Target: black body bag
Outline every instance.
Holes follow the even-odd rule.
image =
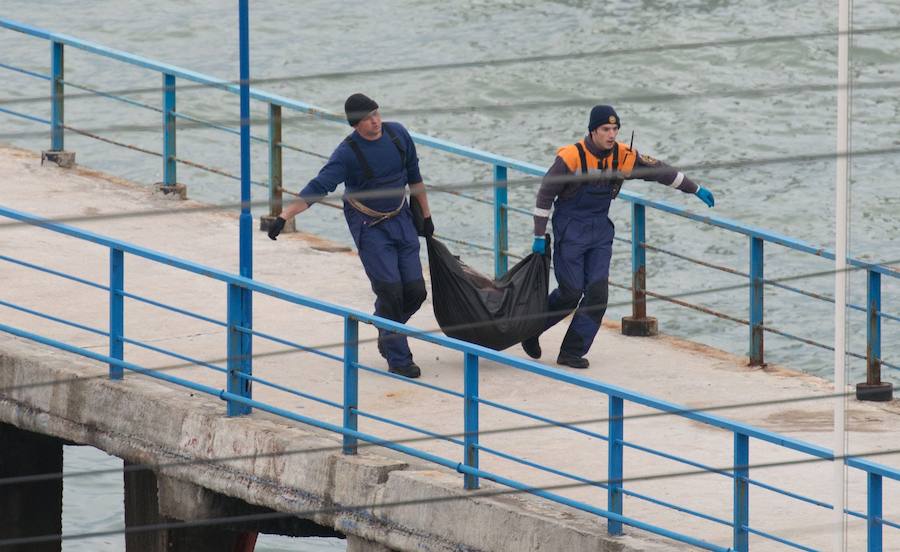
[[[543,331],[548,303],[550,255],[530,254],[514,266],[500,279],[495,280],[472,269],[455,256],[437,238],[426,238],[428,252],[434,314],[439,325],[446,335],[497,350],[505,349]]]

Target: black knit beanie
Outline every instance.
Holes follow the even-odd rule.
[[[588,131],[591,132],[598,127],[607,124],[615,124],[619,129],[621,125],[621,122],[616,112],[611,105],[597,105],[592,108],[590,114],[588,127]]]
[[[361,93],[355,93],[348,97],[344,107],[347,119],[350,126],[355,126],[373,112],[379,108],[378,104],[375,101]]]

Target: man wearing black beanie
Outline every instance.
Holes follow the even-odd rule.
[[[358,92],[345,100],[345,111],[348,123],[355,129],[334,151],[326,164],[299,194],[300,198],[286,207],[270,226],[268,234],[273,241],[283,229],[286,221],[305,210],[344,183],[344,215],[375,295],[375,315],[404,324],[419,308],[427,296],[419,256],[419,242],[410,207],[406,199],[406,186],[419,205],[424,218],[423,235],[430,236],[434,232],[424,184],[420,173],[415,145],[407,130],[397,122],[382,122],[377,102]],[[390,372],[411,378],[418,378],[421,372],[413,360],[406,336],[379,329],[378,351],[387,360]]]
[[[710,208],[714,205],[713,194],[687,177],[675,168],[616,141],[622,120],[610,105],[596,105],[591,110],[588,123],[588,134],[579,142],[560,148],[553,164],[545,175],[537,195],[534,213],[534,231],[533,252],[543,254],[546,247],[545,234],[548,220],[553,207],[554,269],[558,285],[548,298],[550,315],[545,326],[545,331],[575,310],[574,316],[561,345],[557,363],[575,368],[588,368],[589,363],[585,356],[590,348],[602,321],[608,300],[608,279],[614,233],[614,225],[607,215],[611,202],[617,195],[624,180],[635,178],[658,182],[686,193],[694,194]],[[533,358],[539,358],[542,353],[537,335],[522,342],[524,350]]]

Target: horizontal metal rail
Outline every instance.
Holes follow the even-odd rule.
[[[647,453],[656,456],[694,467],[711,473],[715,473],[733,479],[734,474],[726,470],[716,468],[667,453],[624,440],[618,440],[622,445],[629,448]]]
[[[122,96],[101,91],[87,86],[62,79],[58,79],[59,82],[71,87],[89,92],[99,96],[117,101],[159,113],[164,112],[161,108],[136,100]]]
[[[608,436],[580,428],[575,425],[563,423],[540,415],[535,414],[480,397],[477,397],[477,402],[508,412],[523,416],[545,424],[569,430],[605,441],[608,441]]]
[[[249,381],[255,382],[265,386],[269,387],[309,400],[339,409],[343,409],[343,405],[336,402],[281,385],[258,376],[254,376],[243,372],[238,371],[234,374],[239,378]]]
[[[153,306],[202,321],[222,327],[227,327],[227,323],[223,321],[218,320],[157,301],[124,291],[119,292],[123,297],[131,299]],[[105,286],[101,286],[105,289],[109,289]]]
[[[684,513],[709,521],[724,525],[729,527],[733,527],[733,523],[729,521],[666,501],[623,488],[622,493],[629,496]]]
[[[37,78],[44,80],[52,80],[52,76],[45,74],[40,73],[11,65],[0,63],[0,67],[11,71],[16,72]]]
[[[889,520],[882,518],[878,519],[883,525],[891,527],[895,529],[900,529],[900,523],[893,522]]]
[[[526,209],[516,207],[508,205],[505,205],[504,207],[506,211],[533,217],[533,212]]]
[[[758,530],[748,526],[744,526],[744,529],[751,533],[769,540],[783,544],[787,546],[808,552],[820,552],[815,549],[809,548],[787,539],[782,538],[763,531]]]
[[[100,329],[74,322],[57,317],[32,309],[4,301],[0,299],[0,306],[4,306],[37,317],[52,321],[64,325],[92,333],[104,336],[109,336],[108,332]]]
[[[0,107],[0,112],[35,122],[42,123],[48,125],[52,124],[50,120],[45,119],[27,114],[8,109],[6,108]]]
[[[827,509],[834,509],[831,504],[813,499],[805,496],[781,489],[759,481],[749,478],[744,478],[748,483],[757,487],[798,500]]]
[[[464,394],[450,389],[426,383],[416,379],[412,379],[392,373],[370,367],[361,363],[353,363],[356,367],[367,372],[384,377],[388,377],[404,383],[428,389],[461,398],[465,398]]]
[[[475,445],[478,449],[504,459],[549,473],[590,486],[599,488],[608,489],[609,485],[605,483],[588,479],[574,474],[546,466],[542,464],[522,458],[517,457],[499,450],[487,446],[479,443]]]
[[[402,422],[374,414],[354,407],[352,410],[359,415],[379,422],[409,430],[432,438],[436,440],[449,442],[456,445],[465,446],[463,441],[449,436],[436,433],[431,431],[406,424]]]
[[[59,277],[85,285],[106,291],[109,291],[109,287],[104,285],[35,264],[12,258],[4,255],[0,255],[0,260],[5,261],[50,274]],[[225,322],[217,320],[182,309],[160,302],[156,301],[134,294],[122,290],[121,295],[124,297],[139,301],[157,307],[223,327],[228,326]]]
[[[709,308],[693,304],[658,293],[647,290],[643,292],[649,296],[668,302],[675,304],[694,310],[715,316],[722,319],[728,320],[745,325],[749,325],[750,324],[748,320],[739,318],[723,313],[714,310]]]
[[[138,340],[125,337],[122,337],[123,342],[175,358],[190,363],[205,367],[221,373],[228,373],[228,370],[219,366],[200,360],[157,347]]]
[[[233,328],[242,333],[255,336],[309,353],[315,354],[334,361],[343,362],[343,357],[294,342],[257,330],[250,329],[238,325]]]
[[[15,264],[43,272],[89,286],[108,291],[109,287],[78,277],[74,276],[52,269],[39,265],[16,259],[0,254],[0,260],[6,261]]]
[[[652,251],[658,252],[703,266],[731,274],[745,277],[749,277],[748,273],[733,269],[732,268],[701,260],[679,253],[645,243],[641,243],[640,246]]]
[[[761,326],[766,331],[790,339],[794,340],[829,351],[834,351],[834,347],[811,339],[794,335],[779,329],[769,326]],[[863,360],[866,360],[866,356],[861,354],[850,351],[847,351],[846,354],[851,357]],[[900,369],[900,367],[890,363],[880,358],[880,364],[886,367],[894,369]]]

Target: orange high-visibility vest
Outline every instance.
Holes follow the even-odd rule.
[[[596,170],[605,170],[620,171],[627,179],[636,162],[636,153],[624,144],[616,142],[610,153],[601,159],[596,158],[585,145],[585,140],[583,139],[577,143],[562,147],[558,150],[557,155],[561,157],[572,174],[586,173]]]

